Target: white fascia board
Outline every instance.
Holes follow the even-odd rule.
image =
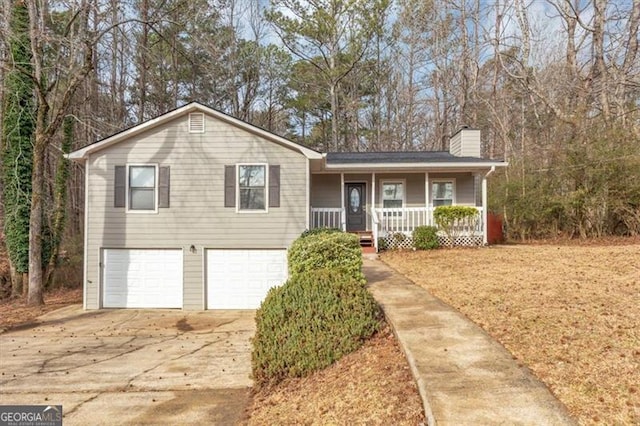
[[[227,115],[198,103],[191,103],[184,106],[109,137],[101,141],[69,153],[65,157],[72,160],[83,161],[90,154],[107,147],[169,121],[178,116],[194,111],[200,111],[209,115],[247,131],[300,152],[306,157],[310,159],[320,159],[323,157],[322,153],[310,149],[281,137],[265,130],[261,129],[243,121]]]
[[[494,167],[505,167],[509,164],[505,162],[496,162],[460,163],[456,162],[448,163],[441,163],[349,163],[325,164],[325,169],[340,170],[344,170],[355,169],[359,170],[370,169],[383,169],[385,170],[394,169],[464,169],[472,168],[477,169],[484,169]]]
[[[86,159],[88,155],[99,150],[106,148],[123,140],[145,131],[165,122],[169,121],[175,117],[191,110],[197,109],[196,104],[189,104],[182,107],[140,124],[118,133],[99,142],[94,143],[72,152],[66,155],[68,159],[75,160],[82,160]]]

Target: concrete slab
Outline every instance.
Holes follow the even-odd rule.
[[[370,290],[383,309],[396,334],[410,365],[424,403],[427,420],[430,425],[575,425],[565,408],[551,393],[546,386],[534,377],[526,368],[519,366],[508,351],[476,325],[461,314],[403,276],[394,271],[379,260],[365,259],[363,269],[368,281]]]
[[[64,308],[40,317],[36,323],[0,333],[0,404],[62,404],[65,424],[234,424],[240,419],[248,400],[249,388],[252,384],[250,377],[250,339],[255,332],[254,311],[210,311],[192,312],[172,310],[117,310],[83,311],[79,305]]]

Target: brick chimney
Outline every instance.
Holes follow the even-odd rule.
[[[450,139],[449,151],[453,156],[464,157],[481,157],[481,131],[476,129],[471,129],[466,126],[462,126]]]

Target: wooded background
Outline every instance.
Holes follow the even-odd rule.
[[[0,89],[2,150],[2,220],[14,278],[14,295],[23,291],[29,281],[31,303],[39,303],[38,287],[52,280],[61,243],[65,252],[80,255],[83,212],[83,169],[60,160],[64,151],[86,145],[194,100],[321,151],[414,150],[447,150],[449,135],[463,125],[481,129],[484,156],[509,161],[509,167],[491,178],[491,209],[503,214],[508,237],[516,239],[640,234],[640,75],[639,42],[640,0],[394,0],[83,0],[49,1],[0,0]]]

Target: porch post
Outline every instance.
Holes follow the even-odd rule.
[[[373,215],[377,214],[375,212],[376,198],[375,200],[376,186],[376,176],[375,172],[372,172],[371,196],[370,217],[373,235],[373,242],[376,253],[378,250],[377,235],[378,227],[377,223],[373,220]]]
[[[346,221],[345,200],[345,187],[344,174],[342,171],[340,175],[341,177],[341,208],[342,210],[340,215],[341,217],[341,226],[343,231],[346,231]]]
[[[483,235],[483,244],[487,246],[488,242],[487,217],[488,210],[487,205],[488,204],[487,199],[487,178],[488,174],[482,176],[482,213]]]
[[[432,225],[430,208],[429,207],[429,197],[430,193],[429,182],[429,173],[425,171],[425,203],[426,217],[426,221],[425,225],[431,226]]]
[[[306,174],[307,178],[306,193],[306,229],[311,229],[311,200],[310,196],[311,192],[312,177],[310,171],[310,159],[307,159],[306,164]]]
[[[375,204],[376,200],[375,198],[376,186],[376,177],[375,173],[372,173],[371,195],[371,207],[372,209],[375,208]]]

